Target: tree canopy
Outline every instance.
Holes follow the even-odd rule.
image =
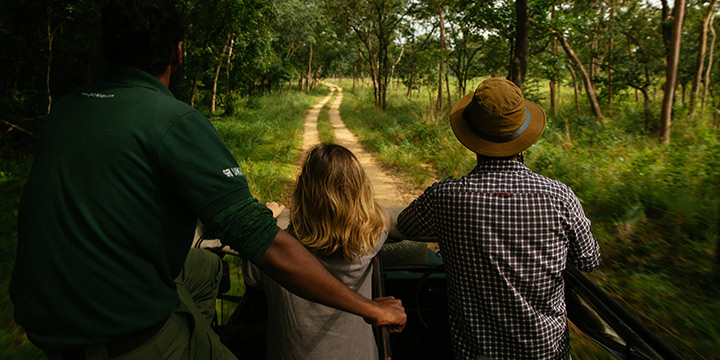
[[[602,121],[604,112],[612,110],[613,100],[633,92],[641,94],[646,112],[641,126],[669,141],[669,105],[688,101],[692,110],[717,107],[717,68],[714,64],[716,0],[691,0],[680,10],[665,1],[595,0],[581,2],[565,0],[481,0],[362,0],[354,1],[318,0],[227,0],[197,1],[179,0],[179,7],[186,20],[188,30],[184,44],[183,79],[175,95],[208,113],[232,113],[238,99],[291,89],[307,91],[322,78],[336,76],[359,78],[373,86],[376,107],[385,108],[387,89],[395,78],[406,86],[409,98],[420,86],[436,89],[438,111],[445,111],[462,95],[473,90],[471,79],[484,76],[504,76],[524,87],[525,78],[549,83],[552,97],[557,86],[570,85],[587,98],[577,97],[576,107]],[[101,4],[93,1],[48,0],[38,1],[7,0],[1,5],[4,16],[0,22],[0,78],[4,85],[0,99],[5,110],[1,120],[6,153],[22,152],[31,145],[43,118],[60,96],[100,75],[105,64],[99,53],[99,23]],[[669,97],[662,112],[651,107],[651,98],[664,91]],[[674,25],[676,11],[684,10],[683,23]],[[674,72],[675,85],[664,89],[669,75]],[[681,54],[684,61],[672,62],[673,53]]]

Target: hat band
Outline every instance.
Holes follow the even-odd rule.
[[[467,111],[469,107],[466,107],[463,113],[463,117],[466,123],[472,132],[476,135],[485,140],[490,141],[496,143],[504,143],[509,142],[515,139],[521,135],[528,127],[531,121],[530,113],[528,108],[529,107],[525,106],[526,115],[525,119],[523,123],[514,133],[507,136],[496,136],[485,133],[478,129],[473,122],[469,121],[467,116],[465,116]]]

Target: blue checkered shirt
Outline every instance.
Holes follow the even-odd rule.
[[[435,236],[438,240],[448,282],[449,320],[456,359],[475,359],[482,356],[494,359],[568,359],[569,343],[562,273],[568,260],[582,271],[591,271],[600,264],[599,245],[590,231],[590,221],[585,215],[578,199],[569,187],[559,182],[534,173],[522,164],[512,160],[493,160],[478,164],[470,174],[461,178],[444,180],[431,186],[398,216],[398,228],[407,237]]]

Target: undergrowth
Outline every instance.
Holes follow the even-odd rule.
[[[707,113],[687,119],[681,106],[676,107],[671,144],[666,146],[660,144],[652,128],[646,130],[642,108],[628,97],[625,102],[617,103],[600,124],[592,115],[577,114],[569,99],[563,99],[558,118],[548,115],[548,126],[540,140],[525,152],[526,165],[534,171],[569,185],[579,197],[601,247],[603,258],[600,268],[588,276],[675,350],[687,358],[717,358],[716,348],[720,341],[720,290],[717,286],[720,206],[720,138]],[[430,178],[424,168],[432,168],[439,179],[466,175],[475,165],[474,155],[458,143],[450,128],[447,111],[436,116],[427,99],[407,99],[402,89],[389,93],[386,113],[375,109],[371,92],[347,91],[341,110],[343,119],[369,150],[388,165],[413,179],[419,187],[426,187]],[[573,358],[605,359],[608,354],[578,333],[573,334]],[[529,94],[545,107],[543,94]]]

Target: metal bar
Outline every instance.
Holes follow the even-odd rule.
[[[392,355],[389,330],[386,326],[380,326],[376,328],[376,340],[378,347],[380,358],[386,360],[392,360]],[[373,292],[373,298],[385,296],[385,292],[384,279],[382,273],[382,267],[378,254],[372,259],[373,270],[372,274]]]

